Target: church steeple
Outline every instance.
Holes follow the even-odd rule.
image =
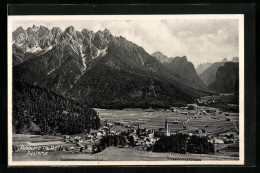
[[[165,136],[170,136],[169,128],[168,127],[168,122],[166,118],[165,125]]]

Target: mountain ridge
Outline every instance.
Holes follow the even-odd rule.
[[[193,64],[192,63],[188,61],[186,56],[180,57],[178,56],[174,58],[173,57],[169,58],[161,53],[161,52],[158,51],[153,54],[152,55],[156,57],[159,61],[163,63],[164,67],[168,69],[173,74],[178,78],[184,78],[178,80],[184,84],[185,84],[189,83],[192,87],[207,90],[207,88],[205,84],[203,82],[198,76]]]
[[[41,50],[37,52],[32,53],[35,57],[27,59],[19,64],[14,66],[14,77],[52,90],[57,93],[86,103],[93,107],[97,106],[102,107],[109,107],[113,108],[117,107],[132,106],[137,107],[139,102],[141,107],[157,106],[167,107],[174,104],[183,104],[187,102],[191,102],[197,97],[211,93],[207,89],[194,88],[188,83],[184,84],[185,79],[178,79],[182,77],[177,75],[170,68],[166,68],[157,58],[150,55],[141,47],[121,36],[117,37],[113,36],[107,29],[95,33],[84,28],[81,32],[75,30],[72,26],[67,28],[62,32],[59,28],[46,29],[42,29],[47,34],[39,34],[39,28],[34,26],[28,38],[33,38],[24,42],[20,47],[25,47],[27,51],[42,45]],[[47,43],[51,43],[49,47],[45,47]],[[15,41],[13,45],[20,46]],[[131,90],[130,86],[136,89]],[[32,45],[29,50],[29,45]],[[153,87],[152,83],[156,84]],[[191,65],[194,70],[194,66]]]

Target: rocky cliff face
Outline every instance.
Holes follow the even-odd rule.
[[[204,90],[207,90],[206,86],[202,81],[197,74],[193,64],[190,62],[188,62],[186,56],[182,57],[169,58],[161,53],[161,52],[158,51],[152,54],[152,55],[158,59],[159,61],[163,63],[164,67],[168,69],[175,77],[175,79],[184,84],[187,85]]]
[[[239,65],[238,63],[230,62],[226,62],[224,65],[224,66],[219,67],[216,73],[216,77],[215,81],[211,84],[210,83],[209,88],[215,91],[225,93],[238,93],[239,87]]]
[[[170,63],[166,64],[165,64],[177,77],[181,78],[181,81],[186,84],[188,84],[196,88],[198,88],[206,90],[207,88],[206,86],[197,74],[193,64],[190,62],[188,62],[186,56],[182,57],[175,57]]]
[[[228,62],[230,62],[226,59],[228,58],[224,58],[221,62],[216,62],[211,65],[205,70],[204,71],[204,72],[199,75],[199,76],[206,85],[208,86],[215,81],[216,77],[216,74],[219,67],[224,66],[225,63]],[[234,57],[232,60],[232,62],[238,62],[238,57]]]
[[[214,82],[216,77],[216,73],[219,67],[223,66],[226,63],[224,62],[217,62],[215,63],[214,63],[207,69],[201,74],[199,76],[206,85],[208,86],[213,82]]]

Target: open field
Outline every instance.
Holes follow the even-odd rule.
[[[156,110],[153,112],[147,112],[141,109],[134,109],[120,110],[100,109],[95,109],[99,114],[100,119],[103,120],[114,121],[119,122],[123,124],[131,125],[131,124],[135,125],[139,124],[142,128],[152,128],[156,129],[160,128],[164,128],[164,123],[166,119],[170,122],[177,120],[179,121],[179,124],[169,125],[170,130],[179,130],[182,128],[182,124],[180,124],[186,120],[188,116],[180,115],[177,114],[169,111],[160,110]]]
[[[156,109],[152,112],[147,112],[141,109],[114,110],[108,109],[95,109],[99,114],[100,119],[104,121],[105,120],[116,122],[119,122],[123,124],[130,125],[135,125],[139,124],[143,128],[152,128],[156,129],[160,128],[164,128],[164,123],[166,119],[169,123],[169,129],[173,131],[183,131],[183,125],[181,124],[189,118],[189,119],[186,123],[187,128],[186,132],[193,132],[201,127],[207,131],[203,134],[213,134],[229,132],[236,132],[236,128],[232,121],[226,121],[226,118],[229,118],[233,120],[237,127],[239,126],[239,121],[238,123],[239,118],[238,113],[229,113],[229,117],[224,115],[225,112],[219,115],[200,115],[198,119],[189,117],[195,114],[195,110],[183,110],[192,114],[190,115],[186,115],[174,112],[162,110],[156,110]],[[171,124],[175,120],[180,122],[177,124]]]

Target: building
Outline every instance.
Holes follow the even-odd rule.
[[[221,139],[214,139],[213,143],[216,144],[224,144],[224,141]]]
[[[163,128],[159,128],[159,129],[154,132],[156,133],[154,133],[156,137],[160,137],[164,135],[165,135],[165,130]]]
[[[205,111],[208,113],[215,113],[217,110],[213,108],[210,108]]]
[[[188,112],[180,112],[180,114],[188,115]]]
[[[205,133],[205,129],[200,129],[196,130],[197,133],[200,134]]]
[[[198,105],[196,104],[187,104],[188,108],[186,109],[190,110],[194,110],[198,108]]]
[[[173,123],[174,124],[178,124],[180,122],[178,120],[174,120]]]
[[[79,136],[75,136],[74,139],[75,143],[76,142],[82,143],[83,141],[81,137]]]
[[[173,112],[177,112],[177,109],[174,107],[170,107],[170,110]]]
[[[231,119],[230,118],[226,118],[226,121],[231,121]]]
[[[103,131],[99,131],[98,133],[97,131],[97,138],[101,138],[103,135]]]
[[[165,136],[170,136],[170,133],[167,120],[166,118],[165,125]]]

